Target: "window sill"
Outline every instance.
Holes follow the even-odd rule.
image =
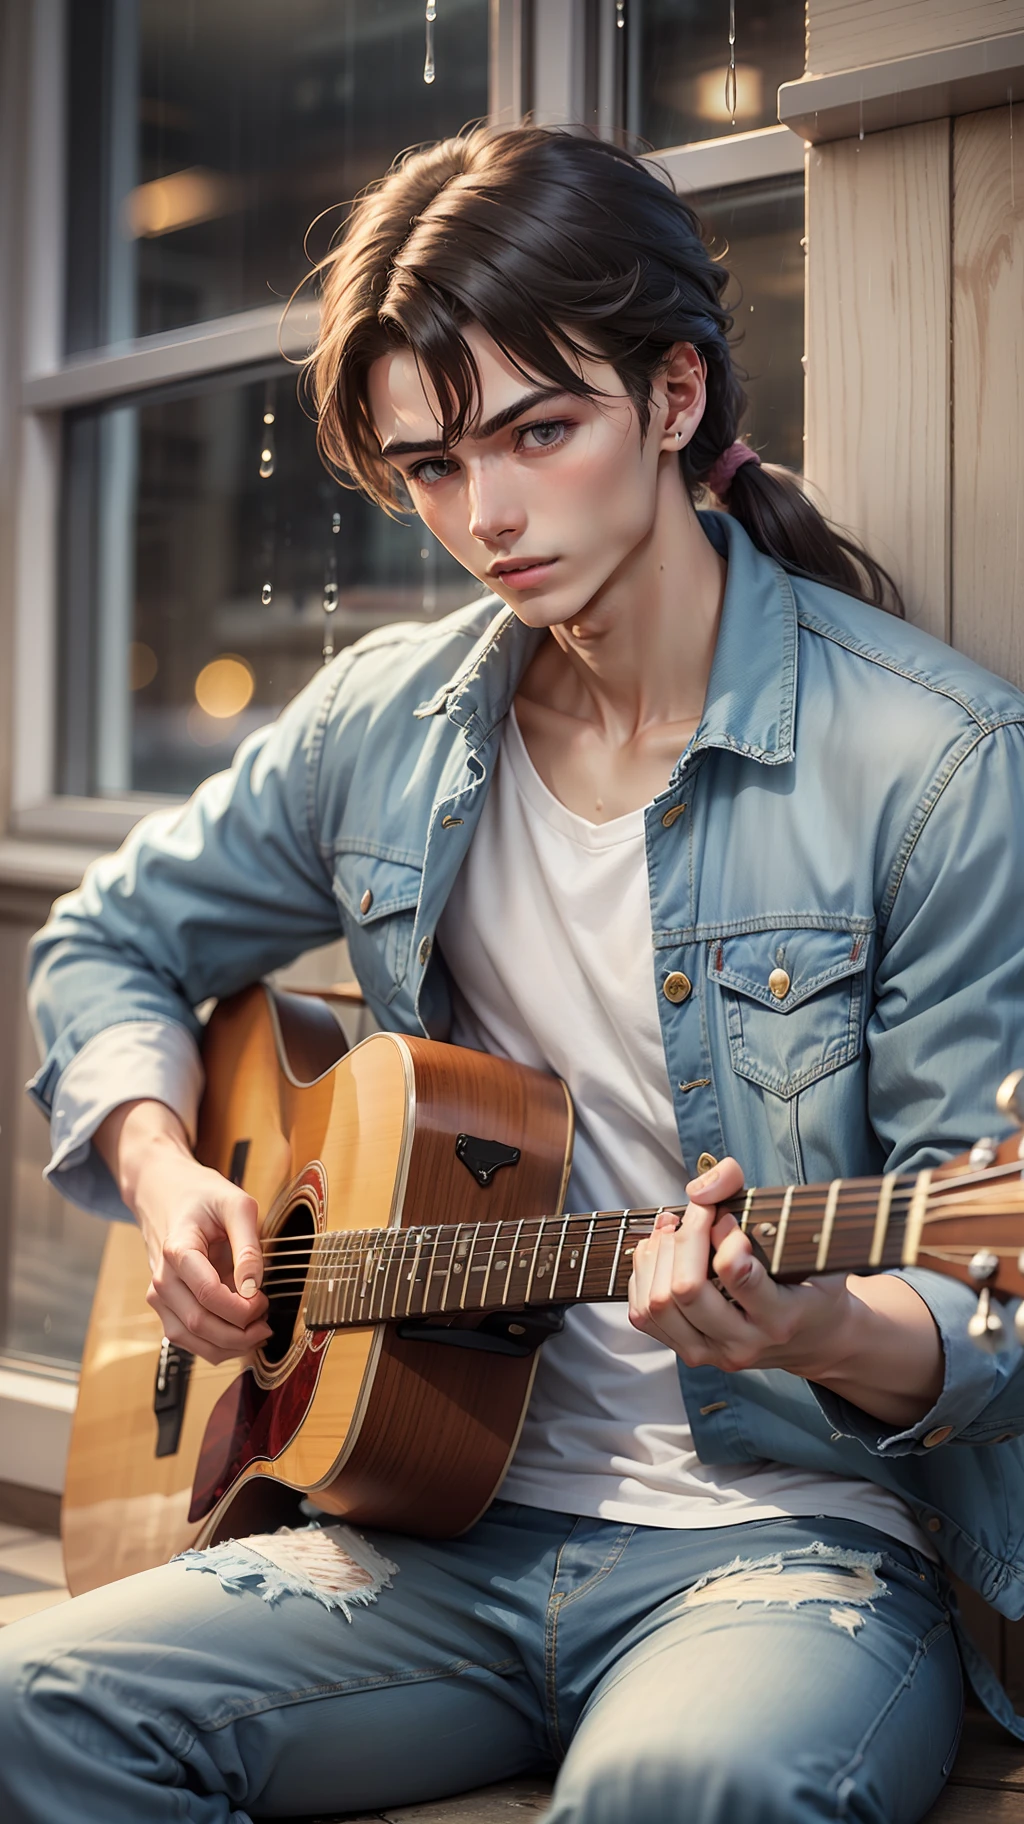
[[[77,1380],[71,1376],[27,1369],[12,1365],[0,1365],[0,1454],[6,1482],[59,1494],[63,1489],[72,1418],[77,1401]]]

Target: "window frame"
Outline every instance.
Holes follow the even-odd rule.
[[[70,0],[34,0],[32,18],[26,148],[27,189],[15,572],[10,834],[15,837],[107,845],[119,842],[148,811],[182,801],[175,795],[128,794],[112,798],[67,796],[56,791],[59,636],[61,440],[63,413],[75,407],[127,397],[165,382],[246,371],[283,351],[299,357],[313,344],[317,318],[315,306],[292,310],[282,335],[279,306],[258,308],[66,360],[61,344],[65,278],[66,8]],[[613,0],[490,0],[489,92],[491,120],[511,125],[529,111],[539,125],[587,119],[606,136],[614,131],[622,80],[623,35],[616,30]],[[649,158],[686,194],[805,172],[805,144],[786,126],[776,126],[654,151]]]

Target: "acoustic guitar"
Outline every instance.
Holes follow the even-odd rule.
[[[256,986],[218,1005],[207,1028],[198,1158],[253,1195],[259,1206],[272,1339],[250,1357],[214,1367],[167,1341],[145,1299],[150,1273],[140,1235],[127,1224],[110,1228],[84,1355],[62,1514],[67,1578],[73,1593],[167,1560],[179,1551],[300,1519],[299,1501],[349,1521],[435,1537],[463,1532],[494,1498],[518,1438],[540,1347],[571,1303],[625,1300],[634,1250],[657,1214],[649,1209],[562,1215],[572,1149],[573,1114],[560,1080],[477,1052],[381,1032],[350,1050],[327,1003]],[[1003,1326],[990,1291],[1024,1293],[1021,1138],[982,1140],[962,1159],[915,1175],[747,1190],[727,1204],[781,1282],[827,1271],[866,1272],[914,1262],[977,1284],[982,1294],[971,1328],[983,1346],[998,1346]],[[1003,1112],[1018,1114],[1024,1070],[999,1092]]]

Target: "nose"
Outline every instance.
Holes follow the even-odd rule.
[[[502,477],[503,464],[499,462],[473,464],[468,470],[469,529],[472,536],[485,544],[493,545],[521,534],[525,523],[525,513],[510,492],[507,480]]]

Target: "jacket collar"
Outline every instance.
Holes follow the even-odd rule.
[[[791,582],[782,568],[758,550],[739,523],[724,513],[700,512],[701,527],[728,564],[726,590],[704,713],[686,754],[717,746],[766,764],[781,764],[793,760],[797,653],[797,613]],[[507,713],[523,675],[544,634],[524,626],[510,609],[502,605],[456,673],[413,713],[422,718],[444,711],[471,736],[483,741]]]

